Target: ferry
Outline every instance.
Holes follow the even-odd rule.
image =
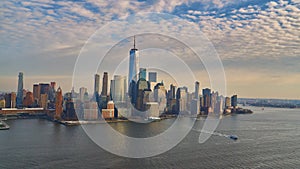
[[[10,128],[4,121],[0,121],[0,130],[8,130]]]

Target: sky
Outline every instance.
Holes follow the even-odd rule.
[[[25,89],[32,90],[32,83],[56,81],[62,88],[64,92],[72,89],[72,76],[77,57],[88,39],[99,29],[115,20],[125,18],[143,12],[151,12],[164,13],[176,16],[198,28],[213,45],[224,66],[226,78],[228,95],[237,94],[241,97],[258,98],[269,98],[300,99],[300,0],[203,0],[199,1],[189,0],[175,0],[125,1],[78,0],[74,1],[58,0],[8,0],[1,0],[0,5],[0,91],[16,91],[18,72],[24,72],[24,83]],[[208,80],[199,75],[198,79],[201,83],[201,88],[209,86]],[[91,93],[93,82],[85,82]],[[78,88],[82,86],[74,86]]]

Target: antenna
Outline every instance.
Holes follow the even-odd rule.
[[[135,34],[134,36],[134,50],[135,48]]]

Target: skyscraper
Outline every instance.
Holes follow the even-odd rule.
[[[211,89],[207,88],[205,88],[204,90],[203,88],[202,94],[203,92],[204,106],[205,107],[210,107],[211,105]]]
[[[132,80],[133,81],[137,82],[138,78],[137,80],[137,75],[139,68],[139,55],[138,50],[135,45],[135,35],[134,38],[134,47],[130,50],[129,55],[130,53],[129,68],[128,85],[129,87]]]
[[[56,92],[55,107],[55,119],[61,119],[63,110],[62,103],[63,105],[63,100],[62,91],[60,87],[59,87]]]
[[[229,108],[231,106],[231,102],[230,97],[226,97],[225,100],[225,108]]]
[[[82,103],[85,99],[85,95],[87,92],[87,88],[83,87],[82,86],[79,90],[79,96],[81,102],[82,100]]]
[[[144,78],[142,79],[146,79],[146,68],[140,68],[139,73],[139,79]]]
[[[237,95],[233,95],[231,98],[231,106],[234,108],[238,107],[237,106]]]
[[[102,90],[101,95],[103,96],[107,96],[108,84],[108,73],[106,72],[104,72],[102,86]]]
[[[195,83],[195,94],[194,98],[197,99],[199,99],[199,86],[200,84],[197,80]]]
[[[112,99],[115,103],[125,102],[126,86],[127,82],[126,81],[126,76],[115,75],[113,80],[111,82],[111,92],[110,90]]]
[[[38,84],[34,84],[33,87],[33,94],[35,102],[36,103],[40,102],[39,101],[39,99],[40,89]]]
[[[149,82],[144,79],[139,79],[137,83],[136,88],[137,95],[133,96],[136,100],[134,101],[137,101],[133,103],[138,110],[144,110],[144,104],[150,99],[145,97],[147,97],[150,95],[148,95],[150,90],[150,86]]]
[[[19,107],[22,107],[23,99],[23,72],[19,72],[18,81],[18,87],[17,94],[16,103],[17,105],[15,106]]]
[[[154,101],[158,103],[159,111],[161,113],[163,113],[166,109],[167,102],[166,95],[167,92],[164,86],[163,82],[159,83],[154,87]]]
[[[157,72],[149,72],[148,74],[149,82],[157,82]]]
[[[23,101],[23,106],[26,107],[33,107],[34,101],[33,93],[29,91],[26,93],[26,95]]]
[[[199,86],[200,84],[197,80],[195,83],[195,86],[194,99],[192,99],[191,104],[191,109],[190,107],[191,113],[192,114],[198,114],[200,110],[200,106],[199,93]]]
[[[186,107],[187,99],[187,92],[186,88],[182,87],[180,87],[179,89],[178,87],[176,94],[177,106],[177,110],[178,114],[180,112],[186,112],[187,110],[187,105]]]
[[[56,82],[50,82],[50,84],[48,94],[48,98],[52,104],[53,102],[54,104],[55,96],[55,92]]]
[[[97,74],[95,74],[94,83],[94,92],[93,99],[94,101],[98,101],[99,95],[99,90],[100,76]]]
[[[10,93],[8,93],[4,95],[5,103],[5,107],[8,108],[15,108],[16,104],[16,93],[14,92]]]
[[[211,89],[207,88],[206,88],[202,90],[203,98],[202,97],[203,101],[203,107],[201,107],[201,111],[205,112],[205,114],[208,114],[210,112],[211,108]]]

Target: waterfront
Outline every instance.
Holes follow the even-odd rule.
[[[171,150],[163,154],[153,157],[142,159],[132,159],[120,157],[109,153],[101,149],[89,139],[80,126],[66,126],[41,119],[28,119],[10,120],[5,122],[10,126],[10,130],[0,132],[0,168],[112,168],[297,168],[300,164],[300,109],[287,109],[265,108],[263,111],[261,108],[251,107],[250,109],[254,111],[254,114],[240,115],[224,116],[218,127],[217,132],[227,134],[234,134],[239,137],[239,141],[233,141],[224,137],[212,136],[208,141],[203,144],[198,143],[199,132],[191,131],[188,135],[181,143]],[[171,125],[174,119],[168,119],[148,124],[122,123],[110,123],[113,127],[121,132],[131,136],[140,137],[147,137],[158,134]],[[196,121],[195,127],[203,125],[203,118]]]

